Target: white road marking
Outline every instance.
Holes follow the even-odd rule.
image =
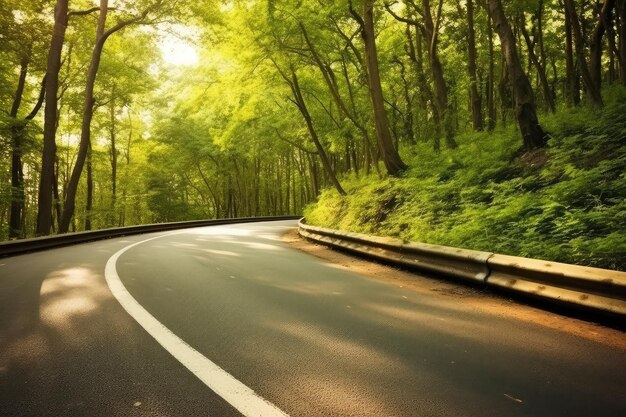
[[[127,246],[115,253],[107,262],[105,269],[105,279],[112,293],[126,311],[162,346],[175,358],[213,391],[229,403],[246,417],[288,417],[288,415],[269,402],[258,395],[252,390],[190,346],[167,328],[138,303],[126,289],[120,279],[116,269],[116,262],[123,253],[136,246],[146,242],[181,232],[174,232],[144,240]]]
[[[520,399],[514,397],[510,395],[505,393],[504,396],[509,399],[516,402],[521,403],[523,403],[524,402]]]

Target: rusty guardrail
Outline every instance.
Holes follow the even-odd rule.
[[[298,224],[300,236],[314,241],[393,264],[479,283],[529,296],[572,306],[626,316],[626,273],[617,271],[573,265],[497,254],[421,243],[406,243],[398,239],[386,238],[335,230],[308,225],[301,219]]]
[[[271,217],[260,217],[225,219],[188,221],[143,225],[104,229],[51,236],[2,242],[0,242],[0,257],[15,255],[86,242],[117,237],[146,233],[197,227],[266,221],[297,220],[301,216],[275,216]]]

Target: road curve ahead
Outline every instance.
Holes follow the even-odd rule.
[[[626,416],[626,351],[537,324],[478,310],[437,292],[422,292],[365,277],[287,246],[280,237],[296,223],[285,221],[209,227],[109,240],[0,259],[0,416],[224,416],[251,415],[329,416],[608,416]]]

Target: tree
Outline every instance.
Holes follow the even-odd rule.
[[[474,0],[466,0],[466,12],[468,31],[468,62],[467,66],[470,79],[470,100],[473,126],[475,130],[479,131],[483,130],[482,101],[478,89],[476,39],[475,38]]]
[[[75,164],[67,187],[64,206],[59,225],[59,233],[65,233],[69,230],[70,222],[74,214],[77,189],[87,155],[91,145],[91,124],[93,117],[95,103],[94,88],[104,46],[110,36],[130,25],[136,24],[146,19],[149,13],[160,6],[161,1],[159,0],[149,6],[139,15],[119,22],[111,28],[106,30],[106,25],[108,10],[108,0],[100,0],[99,17],[96,32],[96,39],[87,73],[83,109],[83,114],[79,149]]]
[[[514,94],[517,121],[523,138],[523,142],[526,149],[530,150],[545,146],[547,142],[547,136],[540,125],[536,113],[535,103],[532,88],[528,79],[520,62],[516,44],[516,40],[509,23],[505,15],[501,0],[488,0],[488,8],[495,30],[499,37],[511,84]]]
[[[582,92],[590,101],[615,100],[622,92],[615,82],[626,73],[625,0],[571,1],[414,0],[334,2],[275,0],[229,3],[227,8],[212,0],[194,2],[146,0],[90,5],[88,1],[58,2],[54,23],[50,18],[49,0],[2,0],[13,13],[0,14],[0,187],[0,238],[26,237],[64,230],[81,230],[166,220],[298,213],[328,188],[335,199],[353,198],[363,185],[389,175],[430,177],[442,190],[456,171],[481,149],[480,158],[493,158],[515,127],[506,120],[515,113],[527,151],[545,145],[547,137],[538,122],[543,112],[556,110],[556,121],[563,104],[585,106],[580,100]],[[185,49],[197,51],[198,64],[175,62]],[[139,17],[124,27],[124,36],[111,36],[113,27]],[[430,162],[441,165],[441,169],[424,167]],[[513,163],[523,165],[530,156]],[[36,113],[45,104],[46,114]]]
[[[38,202],[38,209],[36,235],[41,236],[49,235],[52,224],[52,194],[54,174],[54,167],[56,152],[56,140],[59,73],[61,66],[61,57],[68,21],[68,0],[57,0],[55,8],[54,23],[52,38],[48,55],[45,86],[45,108],[43,146]]]
[[[17,82],[11,96],[8,124],[10,140],[11,157],[10,176],[11,189],[10,196],[9,227],[8,234],[10,238],[24,237],[26,198],[24,187],[24,164],[23,157],[26,150],[27,142],[31,142],[32,136],[31,122],[37,115],[43,103],[44,85],[34,84],[32,91],[37,93],[34,98],[27,78],[39,78],[42,69],[38,62],[45,47],[43,40],[49,28],[42,12],[43,5],[37,1],[27,5],[15,4],[13,13],[8,18],[6,22],[0,22],[5,28],[0,34],[7,47],[5,51],[5,62],[16,65],[18,72]],[[33,98],[32,109],[27,115],[23,116],[21,110],[25,105],[30,105]]]
[[[331,180],[333,185],[341,195],[346,195],[346,193],[337,179],[327,154],[319,139],[318,135],[313,125],[312,119],[302,93],[296,72],[292,67],[291,72],[291,77],[280,69],[277,63],[274,63],[277,69],[292,91],[294,99],[293,101],[304,118],[308,131],[316,149],[316,154],[319,156],[325,170]]]
[[[369,88],[373,111],[378,143],[378,147],[385,166],[389,175],[397,176],[408,167],[400,157],[391,139],[388,120],[384,105],[384,101],[379,71],[375,37],[374,22],[374,0],[365,0],[363,4],[363,16],[361,17],[350,5],[352,14],[361,27],[361,32],[365,47],[365,59],[367,70]]]
[[[616,3],[616,0],[605,0],[599,13],[595,28],[594,28],[591,40],[590,49],[589,67],[592,83],[597,91],[601,91],[602,79],[602,70],[603,38],[606,32],[612,28],[612,13]]]
[[[587,93],[595,105],[600,106],[604,105],[600,89],[600,81],[599,74],[594,74],[597,70],[596,63],[601,57],[601,38],[604,31],[604,25],[599,22],[594,33],[594,39],[593,44],[595,49],[591,61],[590,66],[587,66],[585,55],[585,40],[583,36],[582,30],[573,0],[563,0],[568,19],[571,26],[574,37],[574,42],[578,64]],[[606,3],[602,10],[606,10]]]
[[[535,46],[536,42],[531,38],[526,26],[526,24],[523,13],[520,16],[520,25],[521,31],[527,46],[529,59],[535,67],[542,86],[543,96],[548,108],[552,113],[556,112],[556,108],[546,73],[545,60],[538,57],[535,51]],[[541,21],[542,8],[540,6],[537,19]],[[539,39],[541,39],[541,35],[538,35]],[[536,38],[537,34],[532,37]]]
[[[421,22],[415,19],[408,17],[402,17],[393,11],[389,3],[385,3],[385,7],[390,14],[397,20],[413,25],[420,30],[425,44],[428,55],[431,72],[434,83],[435,91],[437,118],[443,125],[445,132],[446,143],[448,147],[453,149],[457,147],[454,137],[455,130],[450,108],[448,88],[444,75],[443,67],[440,59],[438,50],[439,40],[439,32],[442,19],[443,4],[443,0],[438,0],[435,17],[434,17],[430,0],[422,0],[421,8],[414,0],[406,0],[406,4],[410,5],[414,12],[422,18]],[[439,139],[437,135],[435,143],[435,149],[439,150]]]
[[[24,196],[24,176],[22,159],[24,130],[29,122],[33,120],[38,113],[43,104],[45,89],[45,76],[42,83],[38,99],[30,113],[22,120],[17,119],[19,110],[22,100],[27,72],[28,72],[29,58],[25,56],[22,58],[19,81],[11,110],[10,116],[14,121],[11,129],[12,135],[11,181],[12,192],[9,222],[9,237],[16,238],[24,237],[23,219],[25,194]]]
[[[623,85],[626,86],[626,0],[618,0],[616,5],[617,13],[619,21],[618,23],[619,41],[619,57],[620,79]]]

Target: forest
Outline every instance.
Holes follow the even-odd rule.
[[[0,241],[95,229],[182,220],[292,214],[303,214],[311,224],[416,241],[626,270],[626,0],[0,0]]]

